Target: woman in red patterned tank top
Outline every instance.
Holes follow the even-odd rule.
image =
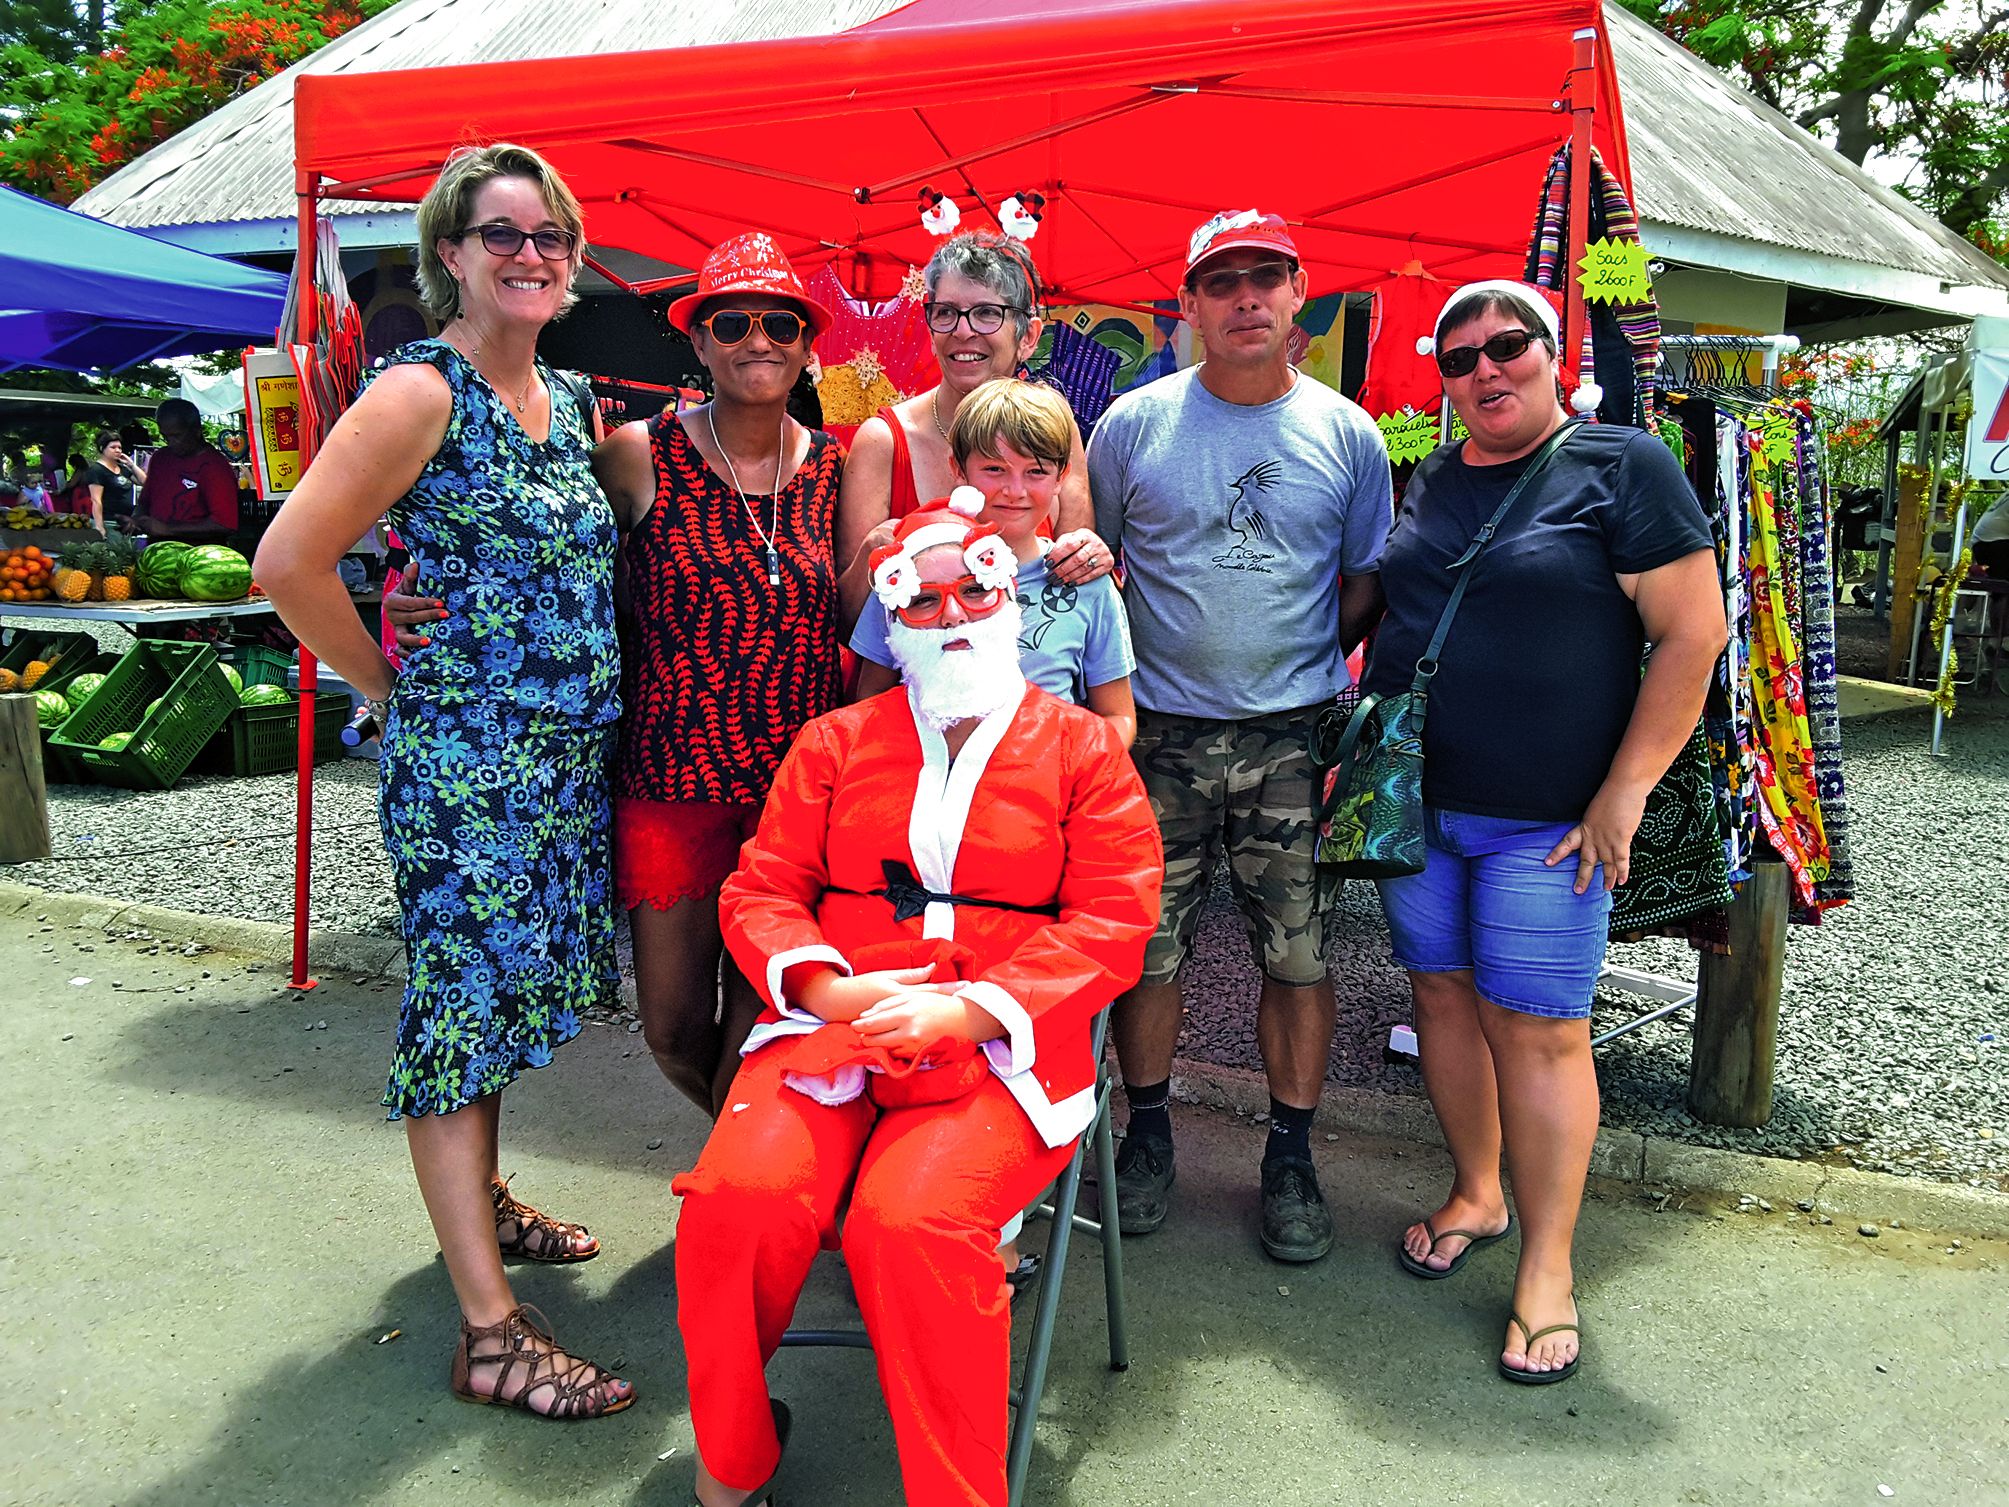
[[[614,779],[616,888],[633,930],[639,1011],[648,1045],[670,1083],[714,1115],[722,1103],[761,1001],[721,951],[717,895],[755,824],[775,770],[801,726],[839,703],[839,647],[851,626],[840,619],[834,549],[842,452],[834,440],[787,417],[787,399],[830,315],[807,294],[769,236],[748,233],[721,244],[704,262],[697,290],[671,306],[670,321],[689,334],[714,386],[710,404],[623,427],[601,448],[595,468],[624,520],[623,560],[629,608],[623,627],[623,709]]]

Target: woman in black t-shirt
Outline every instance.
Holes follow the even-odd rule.
[[[134,515],[136,492],[145,475],[126,455],[121,437],[115,431],[102,431],[96,436],[97,458],[85,468],[84,479],[89,488],[93,521],[102,533],[111,521],[129,519]]]
[[[1518,500],[1477,562],[1432,680],[1425,736],[1425,872],[1379,885],[1398,960],[1411,977],[1424,1079],[1454,1158],[1455,1178],[1446,1202],[1406,1231],[1397,1255],[1414,1276],[1441,1279],[1512,1227],[1499,1176],[1504,1148],[1522,1227],[1521,1252],[1499,1372],[1509,1381],[1546,1384],[1574,1374],[1580,1347],[1570,1248],[1599,1115],[1588,1020],[1614,887],[1623,881],[1646,796],[1692,734],[1726,629],[1709,526],[1678,465],[1651,435],[1612,425],[1574,431]],[[1543,295],[1522,284],[1492,282],[1461,288],[1439,316],[1435,349],[1446,392],[1470,436],[1427,457],[1412,479],[1379,569],[1389,605],[1365,684],[1383,695],[1407,689],[1456,580],[1450,569],[1566,417],[1558,397],[1556,316]],[[1643,682],[1639,662],[1646,641],[1656,646]]]

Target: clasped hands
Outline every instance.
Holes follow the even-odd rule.
[[[978,1044],[1005,1036],[1003,1024],[980,1006],[954,992],[960,985],[929,982],[933,967],[925,965],[846,976],[827,966],[820,966],[790,990],[799,1006],[827,1021],[852,1024],[866,1043],[911,1056],[947,1038]]]

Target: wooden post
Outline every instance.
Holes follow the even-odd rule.
[[[1729,908],[1729,955],[1706,953],[1701,958],[1688,1098],[1690,1110],[1709,1123],[1748,1128],[1763,1126],[1771,1116],[1790,886],[1784,863],[1761,860]]]
[[[14,864],[50,857],[52,851],[48,822],[45,779],[42,764],[40,733],[35,698],[27,694],[0,695],[0,863]]]
[[[1929,476],[1923,468],[1906,467],[1899,469],[1895,515],[1895,539],[1890,556],[1887,679],[1901,680],[1910,649],[1914,615],[1915,590],[1926,550],[1930,529],[1923,512]]]

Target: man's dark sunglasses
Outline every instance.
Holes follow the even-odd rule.
[[[578,237],[569,231],[548,228],[529,233],[508,223],[491,223],[464,229],[453,238],[458,241],[471,234],[479,235],[486,250],[497,257],[515,257],[527,241],[531,242],[542,259],[552,261],[569,260],[578,244]]]
[[[726,309],[716,311],[697,322],[708,332],[713,343],[724,348],[734,347],[750,338],[756,318],[769,344],[779,347],[793,346],[802,336],[807,324],[802,316],[790,310],[747,311]]]
[[[1002,328],[1008,315],[1014,311],[1004,305],[993,303],[981,303],[965,308],[939,301],[924,304],[924,313],[928,327],[937,334],[952,334],[957,328],[959,323],[966,320],[974,333],[991,334]]]
[[[1481,345],[1457,347],[1437,352],[1436,361],[1442,375],[1453,378],[1466,376],[1475,370],[1481,353],[1497,365],[1517,359],[1540,337],[1524,328],[1498,332]]]
[[[1194,280],[1194,286],[1207,297],[1217,300],[1229,298],[1236,293],[1245,278],[1258,292],[1274,292],[1290,281],[1294,269],[1286,261],[1269,261],[1242,268],[1229,268],[1200,273]]]

